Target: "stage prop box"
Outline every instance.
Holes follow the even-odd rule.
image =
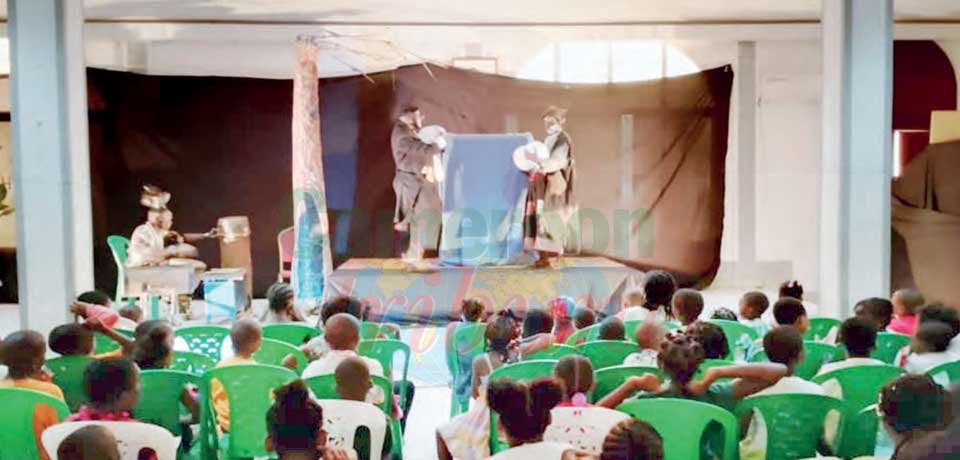
[[[439,255],[442,263],[459,266],[500,265],[523,262],[523,215],[528,186],[528,177],[514,166],[512,155],[515,149],[533,140],[529,133],[519,134],[452,134],[447,136],[448,144],[445,161],[444,181],[440,185],[443,224]]]

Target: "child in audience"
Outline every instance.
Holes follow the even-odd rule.
[[[787,374],[772,385],[755,393],[754,396],[790,393],[813,394],[824,394],[823,388],[816,384],[803,379],[794,375],[795,368],[802,362],[805,356],[803,338],[799,330],[791,326],[778,326],[770,331],[763,339],[764,350],[771,363],[778,363],[787,367]]]
[[[948,351],[953,354],[960,356],[960,325],[960,319],[956,309],[946,306],[941,303],[932,303],[920,309],[918,316],[918,324],[922,324],[931,321],[938,321],[948,325],[954,330],[954,338],[949,342]]]
[[[705,359],[723,360],[728,358],[730,354],[730,348],[726,336],[723,331],[723,329],[716,325],[705,321],[696,321],[689,325],[686,332],[689,335],[701,344],[704,350],[704,355]]]
[[[323,331],[328,319],[338,314],[343,313],[350,315],[361,321],[365,310],[363,303],[358,299],[348,296],[339,296],[326,302],[321,306],[319,320],[317,325],[317,329]],[[329,350],[323,334],[308,341],[305,345],[301,346],[301,350],[306,354],[309,359],[314,360],[319,359]]]
[[[657,360],[661,344],[667,334],[667,330],[658,321],[645,321],[637,327],[635,338],[640,348],[639,352],[628,355],[622,365],[650,367],[658,367]]]
[[[649,311],[643,307],[644,301],[644,292],[642,287],[635,287],[625,290],[623,297],[623,309],[618,315],[625,321],[639,321],[644,319]]]
[[[769,307],[769,300],[763,292],[757,291],[751,291],[744,294],[739,301],[739,309],[740,315],[744,324],[753,328],[757,333],[758,337],[762,337],[770,330],[770,326],[762,317]]]
[[[562,296],[554,299],[548,305],[553,315],[554,321],[554,327],[552,331],[553,339],[554,343],[561,344],[565,344],[567,339],[571,335],[576,331],[572,318],[575,307],[575,302],[571,297]]]
[[[824,364],[817,374],[825,374],[833,371],[850,367],[865,365],[883,365],[885,362],[869,357],[875,348],[877,333],[875,323],[864,317],[853,317],[844,321],[841,326],[838,339],[844,346],[847,358],[841,361]]]
[[[116,326],[118,329],[133,330],[143,321],[143,311],[137,304],[130,304],[123,307],[119,310],[119,314],[120,318]]]
[[[774,316],[778,325],[783,326],[793,326],[799,331],[801,335],[807,331],[809,327],[809,320],[807,316],[806,309],[801,301],[792,297],[781,297],[774,305]]]
[[[107,428],[101,425],[88,425],[78,429],[62,440],[57,449],[57,459],[62,460],[120,460],[121,458],[118,448],[118,443],[112,432]]]
[[[872,322],[876,331],[879,332],[886,331],[893,317],[893,304],[887,299],[877,297],[873,297],[862,300],[856,304],[854,311],[855,315],[868,320]]]
[[[888,331],[913,336],[917,328],[917,311],[925,302],[923,296],[917,291],[910,289],[902,289],[897,291],[892,295],[891,300],[893,307],[893,317],[887,329]]]
[[[467,351],[478,344],[468,342],[455,345],[451,343],[457,331],[463,328],[475,325],[482,320],[485,309],[485,305],[478,299],[465,299],[461,305],[461,321],[448,326],[446,337],[447,349],[460,348],[456,350],[458,369],[453,382],[453,390],[458,401],[465,402],[469,400],[472,377],[472,360]]]
[[[630,315],[624,314],[623,321],[643,320],[651,313],[655,315],[654,320],[663,321],[673,316],[671,309],[671,301],[676,289],[676,282],[672,275],[664,271],[658,270],[654,270],[645,274],[642,284],[643,296],[642,310],[632,310]]]
[[[323,415],[322,408],[310,395],[309,391],[302,380],[297,380],[276,389],[274,403],[267,412],[266,417],[267,434],[266,447],[267,452],[276,452],[279,460],[344,460],[356,458],[355,452],[327,447],[327,434],[323,429]]]
[[[941,435],[951,420],[950,412],[952,403],[949,394],[929,376],[908,374],[900,377],[884,386],[880,391],[878,409],[884,428],[894,441],[895,449],[892,459],[900,458],[900,453],[909,450],[912,446],[920,444],[932,436]],[[952,455],[941,458],[954,458]]]
[[[911,344],[911,352],[906,358],[904,369],[910,373],[923,373],[938,365],[957,360],[957,356],[947,351],[950,341],[954,338],[955,332],[949,325],[938,321],[928,321],[921,324],[918,328]]]
[[[739,321],[736,313],[729,309],[724,307],[720,307],[715,309],[711,315],[711,319],[717,319],[731,321]]]
[[[781,283],[778,293],[778,299],[791,298],[801,301],[803,301],[804,288],[797,280],[788,280]]]
[[[563,395],[562,385],[553,378],[538,379],[528,384],[507,378],[503,378],[490,382],[488,392],[489,408],[499,414],[499,424],[505,432],[511,453],[517,458],[534,457],[545,458],[568,458],[573,449],[568,445],[543,441],[543,435],[551,420],[550,411],[561,402]]]
[[[268,308],[262,320],[263,324],[277,324],[298,322],[301,323],[305,322],[304,318],[294,305],[294,292],[291,286],[286,283],[278,282],[270,286],[265,294],[268,301]]]
[[[49,346],[51,350],[63,356],[91,356],[94,351],[94,337],[92,332],[88,329],[77,323],[70,323],[55,327],[50,333],[48,337]]]
[[[46,350],[46,342],[40,333],[29,330],[23,330],[8,335],[3,341],[3,354],[4,362],[8,369],[8,373],[5,379],[0,381],[0,387],[13,387],[34,390],[46,393],[60,400],[64,400],[63,392],[58,386],[52,383],[50,375],[46,373],[44,369]]]
[[[698,319],[703,310],[703,299],[701,294],[693,289],[684,288],[676,291],[672,298],[672,313],[677,317],[684,328],[688,326]]]
[[[217,364],[217,368],[239,365],[246,365],[257,364],[252,355],[259,350],[262,340],[262,329],[258,322],[245,318],[234,323],[230,335],[234,353],[234,357],[223,360]],[[211,403],[216,412],[218,425],[223,432],[228,432],[230,428],[230,412],[228,395],[220,382],[215,379],[211,381]]]
[[[97,318],[107,327],[133,331],[140,320],[132,320],[126,315],[120,314],[113,309],[113,303],[108,295],[100,291],[88,291],[79,295],[74,303],[71,307],[71,311],[75,314],[85,319],[93,318]],[[135,308],[139,311],[139,306]]]
[[[596,314],[592,309],[585,307],[577,307],[574,311],[573,317],[574,325],[578,330],[592,326],[596,321]]]
[[[549,311],[538,309],[528,309],[522,323],[522,336],[520,340],[520,350],[523,355],[530,354],[546,348],[553,343],[553,338],[552,333],[554,321]]]
[[[371,381],[369,369],[364,361],[357,357],[348,357],[338,364],[335,371],[336,392],[342,399],[356,401],[365,402],[368,394],[373,385]]]
[[[615,425],[604,439],[600,460],[662,460],[664,456],[662,437],[647,423],[634,418],[630,418]]]
[[[611,316],[604,319],[600,324],[598,333],[598,340],[610,340],[621,341],[626,340],[625,335],[625,327],[623,321],[615,316]]]
[[[67,421],[137,421],[131,418],[130,414],[141,398],[140,387],[139,369],[131,359],[122,358],[108,358],[91,362],[84,373],[84,383],[86,392],[90,402],[84,406],[76,413],[67,418]]]
[[[595,405],[588,402],[587,394],[595,388],[594,371],[589,359],[580,355],[569,355],[560,359],[554,369],[554,377],[563,384],[563,399],[556,407],[603,407],[612,409],[621,403],[623,399],[605,397],[599,401]]]
[[[171,364],[173,359],[175,332],[173,328],[168,322],[160,320],[152,320],[139,324],[134,332],[134,339],[131,351],[129,355],[142,370],[168,368]]]

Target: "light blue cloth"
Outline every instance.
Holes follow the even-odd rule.
[[[442,262],[456,266],[497,265],[521,262],[523,255],[523,214],[528,185],[528,177],[514,165],[512,157],[514,149],[533,140],[530,133],[523,134],[449,135],[445,161],[445,179],[440,189],[443,202],[443,225],[439,255]]]

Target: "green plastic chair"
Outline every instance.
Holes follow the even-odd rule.
[[[233,459],[268,456],[265,450],[266,428],[265,415],[272,404],[272,393],[278,387],[296,379],[297,375],[292,371],[282,367],[257,364],[228,366],[208,370],[202,378],[200,386],[200,437],[202,459]],[[216,416],[210,400],[212,378],[216,379],[223,385],[230,407],[230,431],[221,438],[217,434]]]
[[[399,325],[391,323],[384,323],[363,321],[361,324],[360,333],[362,340],[375,340],[382,334],[391,339],[398,340],[400,339],[399,332]]]
[[[620,365],[599,369],[594,372],[594,377],[595,387],[592,393],[593,398],[591,402],[595,403],[612,392],[626,381],[629,377],[636,376],[641,376],[648,373],[655,375],[662,381],[664,378],[662,371],[654,367],[634,366]]]
[[[880,360],[888,364],[893,364],[897,354],[901,349],[910,345],[911,337],[903,334],[884,332],[878,332],[876,340],[876,347],[871,354],[872,358]]]
[[[296,358],[297,364],[296,373],[302,373],[308,363],[308,360],[304,352],[299,348],[288,343],[272,339],[264,338],[258,351],[253,354],[253,358],[257,363],[279,366],[283,366],[283,362],[288,356],[292,355]]]
[[[639,352],[638,346],[634,343],[626,341],[618,341],[599,340],[585,343],[577,347],[581,354],[587,357],[593,366],[594,370],[602,369],[602,368],[622,365],[625,358],[631,354]]]
[[[157,425],[166,429],[176,436],[182,436],[181,413],[185,411],[181,409],[180,397],[185,385],[199,385],[201,377],[195,374],[183,371],[161,369],[163,370],[145,370],[140,373],[141,391],[141,398],[139,403],[133,411],[133,416],[143,422]]]
[[[735,460],[738,456],[738,428],[736,419],[730,412],[712,404],[692,400],[669,398],[651,398],[627,402],[618,406],[617,410],[627,413],[639,420],[649,423],[662,437],[664,449],[664,460],[686,460],[700,458],[700,441],[708,427],[713,424],[719,425],[723,432],[722,460]]]
[[[583,340],[585,342],[596,340],[599,335],[599,324],[595,324],[576,331],[567,338],[566,345],[577,346],[579,341]]]
[[[66,403],[48,394],[32,390],[16,388],[0,388],[0,404],[4,409],[5,420],[4,426],[0,433],[0,459],[39,459],[41,451],[36,438],[33,425],[35,411],[38,406],[48,406],[56,413],[58,422],[67,417],[70,413]]]
[[[839,329],[841,325],[841,321],[833,318],[823,317],[811,317],[809,320],[809,328],[804,334],[804,340],[818,341],[826,338],[832,329],[836,328]]]
[[[735,414],[739,417],[745,417],[753,413],[753,409],[757,409],[764,418],[767,431],[766,460],[792,460],[802,458],[815,457],[823,433],[825,416],[831,411],[835,410],[841,413],[840,427],[838,434],[837,442],[842,443],[843,424],[845,423],[846,407],[843,401],[823,395],[803,394],[779,394],[775,395],[754,396],[743,399],[736,407]]]
[[[358,354],[378,361],[381,365],[384,371],[384,375],[392,381],[394,375],[393,368],[394,360],[396,353],[400,353],[402,358],[402,367],[401,377],[402,381],[407,381],[411,351],[409,345],[398,340],[388,339],[382,339],[380,340],[364,340],[359,343],[357,348]],[[405,407],[407,395],[404,393],[400,395],[400,403],[401,407]]]
[[[221,349],[225,340],[230,334],[230,329],[226,327],[220,326],[204,325],[206,326],[190,326],[177,329],[175,335],[185,341],[190,351],[202,354],[217,362],[221,360]]]
[[[711,319],[707,321],[720,327],[723,331],[728,343],[730,349],[730,353],[726,359],[734,361],[744,361],[748,350],[758,338],[756,330],[751,327],[736,321],[715,319]]]
[[[519,381],[527,381],[542,377],[548,377],[553,375],[553,371],[557,361],[555,360],[532,360],[522,362],[504,365],[492,371],[488,378],[488,382],[503,378],[508,378]],[[490,431],[489,440],[491,455],[507,449],[508,446],[504,443],[500,442],[498,434],[497,423],[499,416],[494,410],[490,411]]]
[[[94,353],[99,354],[106,353],[118,350],[122,347],[119,344],[105,335],[98,333],[94,333]],[[127,337],[132,339],[134,336],[134,331],[132,331],[121,329],[115,329],[116,332]]]
[[[207,370],[216,367],[217,362],[206,356],[198,353],[181,351],[175,351],[173,355],[173,360],[169,370],[175,370],[189,372],[197,375],[201,375]]]
[[[876,403],[880,389],[889,382],[904,374],[904,369],[889,365],[866,365],[840,369],[812,377],[813,382],[821,385],[830,380],[836,380],[841,387],[843,399],[847,406],[851,417],[845,425],[842,437],[843,443],[838,445],[838,453],[845,458],[850,458],[873,455],[876,446],[877,420],[875,416],[865,416],[858,414],[863,409]]]
[[[960,382],[960,361],[955,361],[953,362],[945,363],[935,367],[927,371],[926,374],[931,376],[935,381],[945,387],[947,387],[954,383]]]
[[[53,358],[46,361],[46,366],[53,374],[53,383],[60,387],[64,394],[65,400],[72,413],[78,411],[82,405],[86,404],[89,400],[85,390],[84,377],[84,372],[88,364],[94,361],[93,358],[85,356],[61,356],[63,357]]]
[[[804,359],[794,370],[795,375],[804,379],[809,380],[815,376],[823,365],[837,360],[837,356],[842,356],[842,351],[839,351],[836,346],[812,341],[804,341],[804,351],[805,355]]]
[[[694,379],[701,379],[706,371],[711,368],[718,367],[723,367],[736,365],[736,363],[732,361],[719,359],[705,359],[699,366],[694,376]]]
[[[280,324],[269,324],[262,327],[263,338],[278,340],[289,344],[298,347],[313,338],[322,335],[316,328],[304,324],[294,323],[284,323]]]
[[[544,349],[530,354],[523,357],[523,360],[545,359],[558,360],[561,358],[566,356],[579,354],[579,348],[562,344],[552,344]]]
[[[117,270],[116,287],[114,301],[120,303],[125,297],[125,264],[127,260],[127,251],[130,243],[129,239],[123,236],[115,235],[107,236],[107,244],[113,257]]]
[[[460,323],[447,330],[448,336],[445,341],[445,353],[447,368],[451,375],[451,386],[450,417],[466,412],[469,408],[470,397],[463,400],[458,400],[455,387],[460,371],[459,361],[461,357],[472,363],[475,358],[484,352],[486,324],[482,323],[471,324]],[[449,336],[452,330],[453,336]]]

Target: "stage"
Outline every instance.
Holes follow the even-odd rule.
[[[327,279],[324,297],[328,299],[342,295],[356,296],[371,305],[371,320],[376,320],[402,323],[442,323],[459,319],[461,301],[466,298],[480,298],[491,312],[509,307],[520,313],[531,307],[543,307],[553,297],[563,295],[573,297],[579,306],[589,306],[600,311],[613,312],[618,310],[624,290],[639,283],[643,272],[610,260],[598,257],[565,257],[554,263],[554,267],[536,268],[525,266],[490,266],[468,267],[441,265],[437,260],[427,260],[430,270],[423,272],[410,272],[400,259],[350,259],[334,271]]]

